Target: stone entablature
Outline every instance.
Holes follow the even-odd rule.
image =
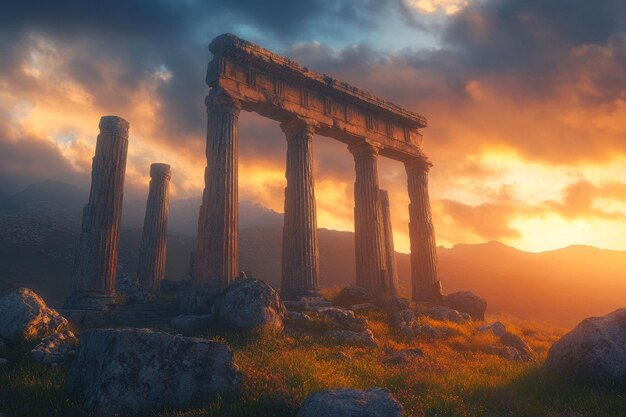
[[[281,122],[296,117],[313,120],[317,123],[316,133],[339,140],[349,145],[365,138],[381,146],[380,155],[401,161],[405,161],[422,156],[422,137],[418,130],[427,126],[425,118],[332,77],[312,71],[290,60],[230,34],[226,34],[216,37],[209,47],[214,56],[208,67],[206,81],[209,86],[219,88],[241,102],[242,108]]]
[[[314,134],[319,134],[346,143],[355,160],[355,249],[357,284],[363,286],[380,302],[387,302],[397,295],[391,225],[388,219],[388,198],[384,210],[378,179],[377,159],[380,155],[405,163],[408,178],[413,296],[417,301],[437,301],[442,295],[437,273],[436,244],[430,213],[427,185],[428,169],[431,165],[423,151],[419,129],[427,125],[423,117],[328,76],[311,71],[290,60],[229,34],[216,37],[209,47],[214,56],[208,66],[206,82],[212,88],[205,102],[207,109],[207,133],[205,187],[199,214],[197,258],[193,284],[207,293],[218,292],[227,286],[237,274],[238,186],[238,118],[240,110],[251,111],[280,122],[287,139],[285,205],[283,236],[283,262],[281,296],[293,302],[319,296],[319,247],[317,233],[313,167]]]

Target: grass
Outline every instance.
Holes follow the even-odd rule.
[[[498,342],[492,335],[475,335],[476,324],[448,324],[424,319],[429,325],[449,327],[451,335],[445,339],[408,341],[390,327],[385,314],[372,312],[365,315],[380,345],[376,349],[336,346],[327,340],[305,336],[291,336],[269,331],[245,334],[214,329],[197,335],[226,343],[233,349],[236,362],[243,374],[242,388],[237,395],[218,399],[204,408],[191,410],[162,410],[154,415],[169,417],[223,416],[236,417],[266,416],[270,417],[295,416],[305,398],[320,389],[346,387],[363,389],[378,386],[389,388],[404,408],[406,416],[544,416],[548,417],[619,416],[626,414],[626,393],[616,388],[596,386],[587,382],[544,373],[540,368],[550,345],[564,333],[565,329],[507,318],[491,317],[505,322],[507,328],[524,337],[538,354],[534,362],[513,362],[488,353],[489,347]],[[0,357],[6,357],[13,362],[8,367],[0,368],[0,410],[11,417],[60,416],[90,416],[83,411],[79,400],[67,398],[63,388],[67,369],[56,369],[30,362],[24,354],[30,346],[22,346],[0,352]],[[423,358],[414,358],[404,365],[390,365],[383,361],[392,351],[419,346],[425,354]]]

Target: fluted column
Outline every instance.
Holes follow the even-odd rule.
[[[117,116],[103,116],[99,122],[100,133],[97,138],[96,150],[92,162],[92,180],[88,204],[84,208],[79,244],[73,271],[73,290],[65,304],[65,308],[94,309],[105,309],[107,304],[114,304],[115,290],[115,280],[125,172],[127,156],[129,122]]]
[[[354,188],[355,206],[355,246],[357,285],[365,288],[380,301],[387,301],[391,294],[387,274],[387,265],[385,249],[383,220],[378,181],[377,164],[378,147],[366,141],[348,147],[355,160],[356,179]]]
[[[409,223],[411,254],[412,286],[412,297],[414,301],[439,301],[443,295],[437,272],[437,259],[436,244],[432,220],[428,189],[428,173],[432,164],[426,159],[420,159],[416,159],[405,163],[408,181],[408,191],[410,200],[409,211],[410,225]]]
[[[289,300],[296,300],[303,296],[319,296],[319,266],[318,243],[312,155],[312,142],[314,134],[314,126],[299,119],[293,119],[281,124],[281,129],[285,132],[287,140],[287,150],[286,173],[287,185],[285,193],[282,264],[281,298]]]
[[[398,282],[395,252],[393,237],[393,232],[390,211],[388,191],[380,189],[380,196],[382,211],[386,259],[388,284],[390,289],[390,293],[393,297],[398,295]]]
[[[218,291],[227,286],[234,278],[237,272],[238,206],[238,140],[237,123],[241,107],[240,103],[225,92],[216,88],[212,89],[206,100],[208,117],[207,122],[207,141],[206,150],[207,166],[205,170],[205,185],[198,223],[198,242],[196,258],[196,272],[193,277],[196,286]]]
[[[166,257],[166,240],[169,204],[168,194],[171,175],[170,165],[161,163],[152,163],[150,169],[150,182],[140,250],[137,276],[143,288],[155,293],[159,291],[161,282],[164,278]]]

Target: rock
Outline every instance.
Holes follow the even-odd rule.
[[[287,311],[285,314],[284,319],[286,323],[302,328],[306,328],[310,326],[313,321],[307,314],[294,311]]]
[[[476,331],[482,333],[487,332],[491,333],[496,336],[500,337],[506,333],[506,329],[505,325],[498,321],[492,323],[483,325],[476,328]]]
[[[533,358],[534,352],[530,346],[518,336],[507,331],[500,337],[500,342],[504,345],[513,348],[519,352],[520,356],[523,360],[530,360]]]
[[[67,329],[65,330],[54,334],[43,339],[30,353],[31,358],[38,362],[45,363],[54,366],[61,366],[69,363],[75,355],[75,351],[79,341],[71,330]]]
[[[528,357],[523,357],[521,353],[516,349],[512,347],[508,346],[493,346],[485,351],[488,353],[493,354],[509,360],[519,361],[528,360]]]
[[[347,330],[357,332],[361,332],[370,329],[366,319],[355,317],[353,310],[347,310],[334,307],[331,307],[320,310],[318,313],[322,319],[328,323],[331,328],[336,329]]]
[[[98,414],[108,416],[117,413],[135,414],[151,409],[199,406],[209,403],[217,396],[237,389],[241,381],[241,374],[234,364],[232,351],[223,344],[205,339],[176,336],[144,329],[91,329],[83,334],[67,378],[67,388],[70,394],[84,398],[86,407],[97,410]]]
[[[68,324],[67,320],[56,311],[54,309],[48,308],[42,298],[33,291],[27,288],[18,288],[0,299],[0,338],[10,341],[15,341],[21,339],[31,339],[43,337],[56,332],[64,330]]]
[[[487,306],[486,300],[479,296],[469,291],[465,291],[463,292],[457,292],[450,294],[445,297],[445,302],[453,309],[470,315],[473,320],[484,320]]]
[[[376,308],[376,307],[374,304],[370,303],[363,303],[361,304],[356,304],[351,306],[350,309],[353,311],[363,311],[372,310]]]
[[[192,332],[205,330],[213,324],[213,315],[179,315],[179,316],[172,318],[170,322],[171,326],[176,329],[187,332]]]
[[[318,392],[308,397],[296,417],[402,417],[402,405],[391,395],[390,391],[384,388],[372,388],[365,391],[361,390],[344,389],[324,390]]]
[[[470,315],[466,313],[461,313],[456,310],[444,307],[437,306],[421,312],[422,314],[435,320],[444,321],[448,321],[459,324],[472,320],[471,319]]]
[[[238,278],[220,294],[213,305],[212,311],[216,320],[223,326],[238,329],[249,329],[263,327],[281,328],[285,309],[279,298],[278,293],[270,286],[262,281],[251,278]]]
[[[6,344],[3,339],[0,339],[0,349],[2,349],[6,348]]]
[[[407,362],[412,358],[419,357],[423,357],[424,355],[422,350],[418,348],[413,348],[411,349],[406,349],[394,352],[386,357],[384,360],[385,363],[396,364],[403,364]]]
[[[398,329],[403,336],[409,339],[413,339],[417,337],[440,338],[449,336],[451,332],[447,329],[441,328],[443,329],[436,328],[428,324],[420,324],[417,320],[417,316],[415,312],[409,309],[401,310],[395,312],[392,317],[392,322],[395,328]]]
[[[339,344],[344,344],[356,346],[375,347],[378,345],[371,330],[367,329],[367,330],[359,332],[352,331],[348,330],[330,330],[326,331],[323,335],[331,339],[335,342]]]
[[[389,309],[393,312],[409,309],[410,303],[408,299],[404,298],[392,297],[392,298],[389,304]]]
[[[333,299],[332,304],[336,306],[349,307],[357,304],[372,303],[373,299],[369,292],[364,288],[356,286],[350,286],[342,289],[337,296]]]
[[[129,274],[122,266],[118,264],[116,271],[116,280],[115,285],[117,294],[123,295],[127,304],[142,303],[151,300],[154,296],[142,288],[136,274]]]
[[[178,303],[178,312],[182,314],[191,315],[203,315],[212,314],[212,309],[216,299],[219,296],[209,289],[203,288],[190,288],[188,289],[182,289],[176,292],[176,299]]]
[[[576,327],[553,344],[548,353],[545,367],[552,370],[567,372],[598,380],[603,380],[626,385],[626,308],[621,308],[605,316],[588,318],[579,323]]]
[[[416,315],[412,310],[408,309],[404,309],[395,312],[392,317],[392,321],[395,327],[399,328],[412,325],[416,319]]]

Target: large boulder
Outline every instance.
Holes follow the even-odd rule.
[[[18,288],[0,299],[0,339],[4,339],[10,342],[22,339],[32,339],[44,337],[50,334],[63,330],[67,327],[68,323],[66,319],[53,309],[47,307],[43,299],[33,291],[27,288]]]
[[[549,351],[545,365],[546,368],[580,375],[600,380],[606,380],[626,385],[626,308],[621,308],[605,316],[588,318],[579,323],[575,328],[553,344]]]
[[[68,375],[67,387],[70,394],[84,398],[86,407],[96,410],[98,414],[108,416],[117,413],[139,413],[147,410],[168,407],[186,407],[206,404],[217,396],[237,389],[241,381],[241,374],[234,364],[232,351],[224,344],[204,339],[178,336],[142,329],[93,329],[85,332],[81,337],[80,343]]]
[[[364,288],[356,286],[350,286],[342,289],[334,299],[333,298],[332,304],[337,306],[346,307],[350,307],[356,305],[368,303],[372,303],[373,299],[370,293]]]
[[[213,305],[212,310],[214,317],[218,323],[226,327],[238,329],[250,329],[261,327],[281,328],[283,317],[286,311],[276,291],[270,286],[262,281],[252,278],[238,278],[219,295]]]
[[[372,388],[364,391],[360,390],[345,389],[323,390],[318,392],[307,398],[297,417],[402,417],[402,405],[391,395],[390,391],[384,388]]]
[[[76,348],[78,344],[78,340],[72,331],[68,329],[61,332],[53,334],[43,339],[30,353],[32,359],[38,362],[45,363],[56,367],[68,364],[74,356]]]
[[[469,314],[474,320],[484,320],[487,307],[487,301],[481,297],[469,291],[462,292],[457,292],[450,294],[445,297],[445,301],[451,308],[460,312]]]

